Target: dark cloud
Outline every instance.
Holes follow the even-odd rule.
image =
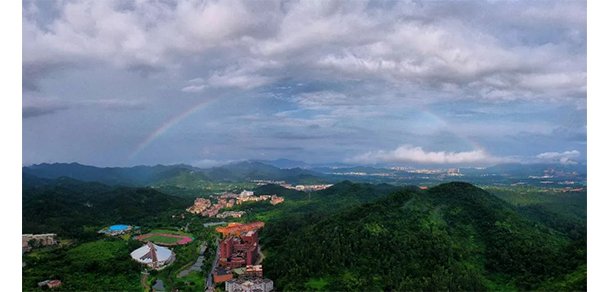
[[[27,106],[22,108],[22,118],[25,119],[34,118],[40,116],[53,114],[59,111],[67,109],[69,107],[63,106],[51,106],[43,107]]]

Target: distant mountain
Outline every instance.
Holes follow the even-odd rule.
[[[303,161],[293,160],[281,158],[282,159],[270,160],[251,160],[251,162],[257,162],[273,166],[275,167],[284,169],[289,168],[307,168],[311,165]]]
[[[273,279],[277,289],[284,291],[320,290],[325,291],[503,291],[528,290],[579,291],[586,290],[586,245],[574,246],[566,235],[520,214],[515,207],[488,193],[467,183],[447,183],[424,191],[402,190],[368,203],[353,205],[320,220],[286,219],[266,224],[263,242],[271,256],[265,259],[266,275]],[[362,185],[343,182],[319,194],[320,198],[326,197],[330,200],[341,200],[342,195],[361,191]],[[366,196],[371,191],[362,191],[362,196]]]
[[[212,179],[218,181],[268,180],[282,180],[288,183],[301,183],[302,180],[312,181],[313,180],[322,182],[327,181],[322,178],[323,174],[309,170],[299,168],[281,169],[277,167],[259,162],[246,161],[203,170],[206,175]]]
[[[183,164],[167,166],[163,165],[126,167],[96,167],[73,163],[67,163],[41,164],[23,167],[22,172],[32,180],[36,177],[44,179],[56,179],[62,177],[66,177],[89,182],[98,182],[110,185],[135,186],[169,186],[183,188],[191,188],[200,189],[212,182],[240,182],[250,180],[283,180],[289,183],[299,184],[304,183],[321,183],[329,181],[320,173],[299,168],[281,169],[277,167],[258,162],[241,162],[222,166],[202,169]]]
[[[153,182],[169,178],[185,171],[192,171],[198,169],[184,164],[167,166],[162,165],[150,166],[120,167],[101,167],[89,166],[76,163],[56,163],[50,164],[44,163],[21,168],[23,172],[32,175],[42,178],[56,179],[60,177],[68,177],[84,181],[94,181],[112,185],[141,186],[149,184]]]

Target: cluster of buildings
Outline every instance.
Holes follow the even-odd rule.
[[[226,217],[241,218],[246,212],[244,211],[226,211],[222,213],[216,215],[217,218],[228,218]]]
[[[212,204],[211,200],[203,198],[196,198],[193,205],[187,208],[186,211],[195,214],[202,214],[203,211],[209,208]]]
[[[256,292],[260,291],[263,292],[267,292],[273,290],[273,281],[269,279],[261,278],[239,278],[233,279],[225,282],[225,290],[228,292]]]
[[[298,185],[294,186],[289,184],[281,184],[280,186],[284,187],[284,188],[297,190],[302,191],[314,191],[323,190],[332,186],[332,184],[325,184],[305,185]]]
[[[224,267],[235,268],[252,265],[256,262],[258,255],[258,230],[251,230],[242,233],[238,236],[230,235],[223,239],[220,244],[220,258],[218,264]]]
[[[263,278],[263,268],[260,262],[260,253],[258,239],[258,231],[264,226],[264,222],[253,222],[244,224],[236,223],[231,223],[227,226],[216,227],[216,231],[223,233],[223,238],[220,244],[220,257],[218,261],[218,265],[215,269],[213,274],[215,283],[225,282],[226,291],[233,291],[237,292],[248,291],[258,291],[267,292],[273,290],[273,281]],[[234,274],[238,276],[234,279]]]
[[[258,186],[270,184],[274,184],[279,185],[286,184],[286,182],[284,181],[265,180],[251,180],[251,182],[253,182],[257,184]]]
[[[226,208],[230,208],[237,204],[241,204],[248,201],[258,201],[269,200],[272,205],[278,204],[284,201],[284,198],[276,195],[267,195],[255,196],[253,191],[244,190],[238,194],[225,192],[219,195],[210,197],[211,199],[199,198],[195,199],[194,204],[185,210],[194,214],[199,214],[205,217],[228,218],[226,217],[241,218],[245,212],[241,211],[241,212],[228,211],[219,214],[220,210]],[[212,204],[212,199],[217,200],[216,204]]]
[[[156,270],[160,270],[164,268],[170,264],[175,260],[175,253],[171,249],[164,247],[156,245],[149,241],[148,243],[139,248],[135,250],[130,254],[133,259],[139,263],[147,265],[150,268]]]
[[[237,198],[237,204],[242,204],[243,202],[252,201],[263,201],[270,200],[271,205],[275,205],[280,203],[284,201],[284,198],[276,195],[263,195],[257,196],[251,195],[253,196],[247,196],[241,197],[241,196]]]
[[[46,234],[22,234],[22,253],[28,252],[34,247],[40,247],[54,245],[58,244],[57,235],[52,233]]]
[[[199,214],[205,217],[209,217],[211,218],[217,216],[220,210],[224,208],[232,208],[235,204],[235,199],[230,199],[222,198],[218,199],[217,203],[213,204],[210,199],[200,198],[196,198],[194,204],[185,210],[194,214]]]

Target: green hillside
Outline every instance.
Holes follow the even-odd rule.
[[[519,213],[515,207],[480,189],[465,183],[449,183],[432,188],[425,192],[402,190],[372,202],[354,206],[322,219],[302,222],[296,227],[286,221],[268,224],[264,230],[263,243],[269,251],[265,264],[266,275],[274,280],[277,288],[284,291],[307,290],[343,291],[348,290],[385,291],[452,290],[506,290],[569,289],[586,290],[586,259],[567,236]]]
[[[91,235],[97,232],[97,227],[118,223],[141,224],[167,210],[178,209],[182,210],[192,203],[193,200],[167,195],[149,188],[114,187],[92,182],[84,182],[68,178],[62,178],[55,180],[24,180],[22,199],[22,233],[56,233],[62,236],[75,237]]]

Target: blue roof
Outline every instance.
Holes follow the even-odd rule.
[[[128,225],[113,225],[109,227],[109,231],[116,231],[125,230],[130,226]]]

